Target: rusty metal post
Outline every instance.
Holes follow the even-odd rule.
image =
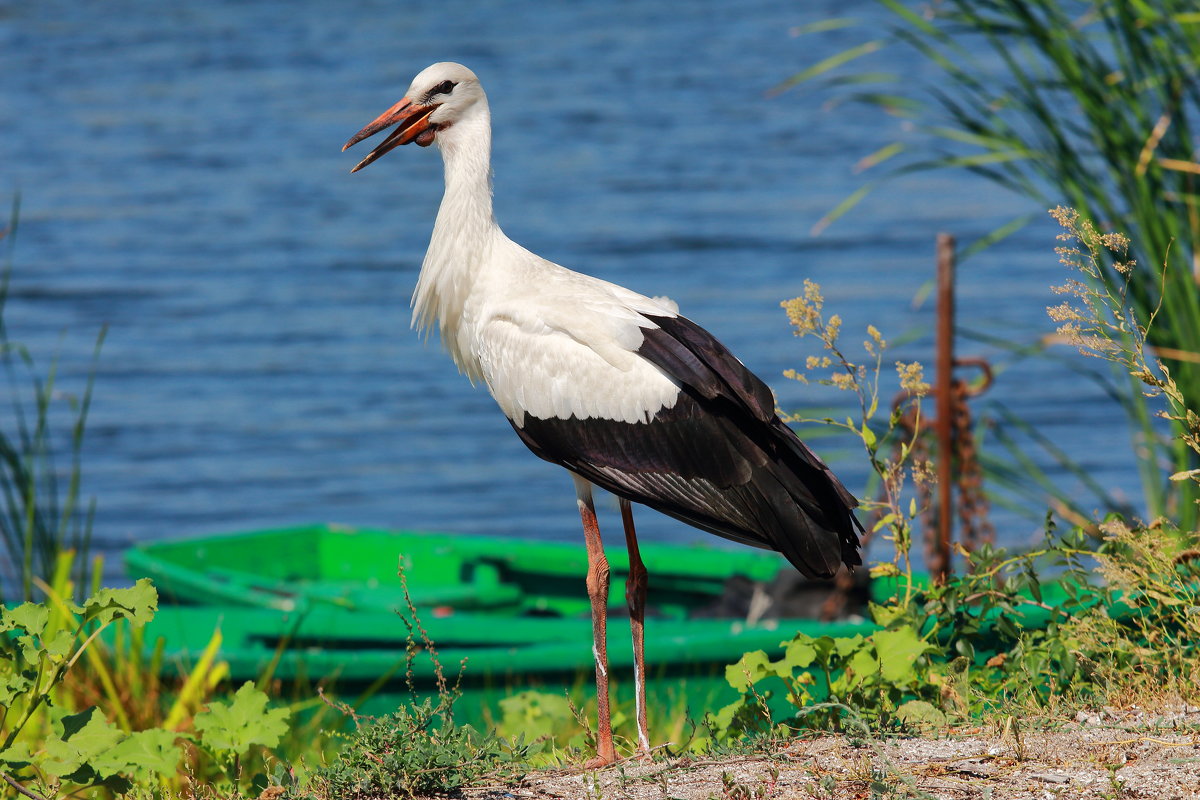
[[[932,578],[940,583],[949,576],[951,560],[951,537],[953,513],[953,400],[954,334],[955,324],[954,301],[955,240],[951,234],[942,233],[937,236],[937,268],[935,384],[934,389],[936,405],[935,431],[937,443],[937,522],[936,539],[930,548],[929,568]]]

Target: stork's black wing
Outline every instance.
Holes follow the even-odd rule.
[[[841,564],[860,565],[858,523],[851,511],[858,503],[829,469],[776,415],[771,391],[708,332],[683,317],[649,317],[658,328],[646,328],[638,354],[661,369],[681,387],[674,405],[660,410],[647,422],[632,423],[600,419],[540,419],[529,415],[515,428],[528,447],[541,457],[560,464],[609,491],[726,538],[782,552],[801,572],[810,577],[830,577]]]

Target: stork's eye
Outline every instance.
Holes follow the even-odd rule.
[[[431,95],[444,94],[449,94],[457,84],[447,79],[437,86],[431,91]]]

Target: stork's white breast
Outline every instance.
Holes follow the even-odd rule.
[[[636,352],[643,340],[642,327],[654,327],[642,313],[672,316],[672,308],[618,286],[559,268],[538,273],[538,284],[514,293],[512,283],[505,291],[489,294],[490,301],[477,324],[475,350],[481,372],[491,392],[505,414],[520,427],[526,414],[542,419],[595,418],[627,422],[648,422],[660,409],[673,407],[679,394],[679,384]]]

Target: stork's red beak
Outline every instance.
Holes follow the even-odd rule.
[[[399,124],[383,141],[353,168],[350,172],[356,172],[396,147],[415,141],[422,146],[427,146],[433,142],[436,125],[430,123],[429,118],[439,105],[422,106],[415,104],[407,97],[382,114],[352,137],[343,147],[343,151],[357,143],[391,126]]]

